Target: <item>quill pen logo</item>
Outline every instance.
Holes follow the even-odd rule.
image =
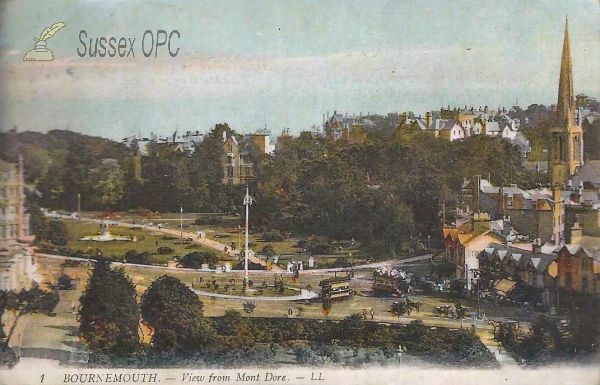
[[[54,35],[57,31],[66,26],[65,22],[59,22],[54,24],[50,27],[45,28],[39,38],[34,36],[35,45],[33,50],[31,50],[24,56],[23,61],[50,61],[54,60],[54,56],[52,51],[47,48],[46,41]]]

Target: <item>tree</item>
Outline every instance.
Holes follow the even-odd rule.
[[[9,291],[0,298],[4,300],[4,308],[8,310],[12,310],[14,314],[14,320],[4,344],[4,351],[8,347],[10,340],[21,317],[28,314],[39,313],[50,315],[59,301],[59,296],[57,291],[47,292],[42,290],[36,284],[29,290],[24,289],[19,292]]]
[[[144,322],[150,326],[153,330],[152,344],[154,349],[159,352],[187,352],[201,350],[209,347],[213,344],[215,337],[215,331],[211,324],[203,317],[203,304],[195,293],[178,279],[171,276],[164,275],[154,281],[142,296],[141,305],[141,312]]]
[[[94,193],[94,198],[93,202],[102,207],[115,205],[120,201],[123,196],[124,180],[125,173],[120,166],[118,160],[107,158],[106,159],[102,159],[100,165],[90,170],[89,180],[91,187],[91,189]]]
[[[87,287],[80,298],[80,306],[77,318],[79,323],[79,335],[86,343],[89,349],[95,352],[122,355],[135,352],[139,346],[138,330],[139,326],[139,308],[136,300],[137,296],[136,287],[122,269],[111,269],[108,261],[101,260],[95,263],[93,271],[88,281]]]
[[[38,205],[32,203],[28,203],[27,210],[30,216],[30,233],[36,235],[36,243],[48,239],[48,235],[49,227],[45,217]]]
[[[243,303],[243,308],[246,313],[247,313],[249,317],[253,311],[254,311],[256,307],[256,303],[253,301],[247,301]]]
[[[48,227],[48,231],[47,236],[49,241],[53,244],[57,246],[66,246],[69,239],[69,235],[68,230],[66,226],[63,222],[59,221],[50,221]]]
[[[216,327],[220,335],[229,336],[234,336],[239,334],[239,330],[243,320],[242,316],[240,312],[229,308],[216,324]]]
[[[549,357],[555,350],[557,342],[561,340],[560,332],[555,324],[549,319],[543,315],[540,315],[532,324],[530,333],[521,342],[521,347],[524,357],[529,360],[534,359],[541,361],[548,359]],[[504,338],[507,333],[503,333]],[[504,340],[501,341],[506,344]]]
[[[275,251],[272,245],[270,244],[268,244],[264,246],[262,250],[262,254],[265,255],[267,263],[268,263],[271,258],[275,255]]]

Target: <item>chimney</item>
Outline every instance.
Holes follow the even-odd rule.
[[[428,128],[429,128],[431,124],[432,116],[431,112],[427,111],[425,117],[425,123]]]
[[[579,243],[582,239],[583,233],[582,234],[582,229],[579,224],[577,217],[576,217],[573,225],[571,228],[571,237],[570,244],[575,244]]]
[[[533,245],[532,243],[532,250],[534,254],[538,254],[541,253],[542,244],[541,243],[541,238],[536,238],[534,241]]]
[[[503,223],[502,234],[504,236],[508,236],[510,233],[510,216],[505,215],[503,219]]]

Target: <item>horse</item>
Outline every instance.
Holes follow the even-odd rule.
[[[420,308],[422,305],[422,303],[420,302],[410,302],[408,305],[409,308],[417,311],[417,313],[420,313]]]
[[[452,316],[454,312],[454,308],[453,307],[448,305],[443,305],[445,306],[439,306],[434,308],[433,313],[433,315],[438,316]]]

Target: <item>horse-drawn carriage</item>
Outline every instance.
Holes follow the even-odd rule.
[[[398,300],[393,302],[390,307],[390,312],[398,316],[406,314],[406,312],[409,316],[414,309],[418,314],[423,303],[411,301],[409,297],[403,297]]]
[[[458,303],[456,306],[448,305],[438,306],[433,309],[433,316],[442,317],[453,318],[457,318],[462,319],[467,317],[468,312],[467,308]]]

